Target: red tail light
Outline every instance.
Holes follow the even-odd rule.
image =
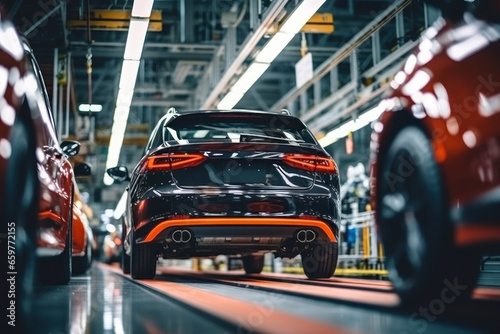
[[[174,170],[184,168],[193,167],[198,165],[202,163],[207,157],[200,153],[185,154],[181,153],[170,153],[165,155],[155,156],[149,157],[146,164],[146,170]]]
[[[312,172],[316,172],[333,174],[338,174],[336,163],[330,158],[326,157],[319,157],[314,155],[296,154],[288,154],[283,157],[283,161],[287,164],[295,168],[307,170]]]
[[[283,205],[267,202],[252,202],[247,205],[247,209],[251,212],[264,212],[268,213],[283,212],[285,208],[284,207]]]

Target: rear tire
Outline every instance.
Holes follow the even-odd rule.
[[[336,269],[338,257],[338,242],[331,242],[329,243],[322,243],[308,246],[310,247],[301,253],[302,263],[304,272],[308,278],[312,279],[321,278],[328,278],[332,276]]]
[[[260,254],[256,255],[253,255],[243,256],[242,259],[244,269],[247,275],[248,274],[257,274],[262,272],[264,265],[264,256]]]
[[[386,263],[390,278],[403,306],[411,308],[421,305],[428,305],[433,299],[441,297],[441,293],[451,285],[457,284],[462,288],[456,297],[463,299],[470,295],[479,271],[479,259],[477,255],[456,250],[453,241],[453,230],[449,219],[445,193],[438,164],[435,160],[432,147],[426,135],[418,127],[410,126],[403,129],[393,140],[381,165],[382,168],[378,176],[379,183],[377,196],[381,233],[386,255]]]
[[[24,328],[23,324],[28,320],[31,312],[32,293],[35,285],[36,265],[36,244],[38,223],[37,214],[39,183],[35,151],[36,145],[34,133],[31,129],[31,124],[19,116],[11,131],[9,142],[12,146],[12,153],[7,163],[3,192],[4,208],[0,230],[2,237],[5,236],[5,240],[0,241],[2,248],[0,253],[5,254],[5,259],[10,259],[8,248],[15,241],[15,268],[17,272],[16,289],[16,297],[19,301],[19,315],[20,331]],[[7,262],[0,275],[2,282],[6,282],[8,271],[11,271]],[[13,226],[15,230],[15,240],[11,236]],[[2,298],[1,307],[7,306]],[[2,295],[7,296],[7,291],[2,291]]]
[[[132,233],[131,254],[130,259],[131,257],[130,267],[131,277],[135,279],[150,279],[154,277],[156,272],[156,256],[153,245],[149,244],[138,244],[133,236],[133,231]]]

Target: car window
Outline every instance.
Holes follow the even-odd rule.
[[[28,73],[26,80],[26,86],[35,95],[36,107],[32,108],[34,114],[33,117],[41,119],[44,125],[42,129],[38,129],[38,135],[42,141],[43,145],[46,145],[54,147],[59,147],[57,137],[54,120],[51,114],[47,95],[44,84],[43,79],[37,65],[32,56],[28,53],[28,57],[27,67]]]
[[[234,113],[208,113],[204,114],[190,114],[182,115],[169,122],[165,127],[165,142],[185,140],[192,142],[212,142],[217,141],[240,142],[258,142],[291,143],[300,144],[298,143],[317,144],[309,131],[301,121],[293,117],[280,115],[264,114]]]

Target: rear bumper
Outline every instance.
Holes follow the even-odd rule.
[[[225,243],[229,244],[238,243],[238,237],[242,243],[248,243],[257,245],[272,244],[279,244],[283,241],[279,239],[293,238],[300,229],[308,228],[316,232],[317,236],[317,240],[327,242],[336,242],[337,238],[332,227],[326,223],[319,220],[294,218],[266,218],[262,217],[244,218],[233,217],[231,218],[204,218],[182,219],[171,219],[159,223],[143,237],[136,240],[140,243],[153,243],[162,242],[171,238],[172,232],[178,229],[189,229],[197,240],[208,243],[213,239],[214,243]],[[217,240],[213,238],[222,238]]]
[[[335,191],[318,194],[305,193],[301,194],[271,194],[263,192],[250,194],[246,193],[239,194],[235,193],[215,194],[192,193],[172,194],[145,198],[133,201],[131,222],[136,236],[143,238],[159,224],[172,219],[189,218],[191,222],[195,218],[215,218],[219,221],[224,221],[235,218],[264,218],[296,219],[307,216],[326,223],[336,235],[340,218],[339,200]]]

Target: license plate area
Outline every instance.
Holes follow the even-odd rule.
[[[264,164],[259,162],[246,162],[242,163],[233,163],[228,165],[224,170],[224,182],[231,184],[257,184],[264,185],[266,182],[266,169]]]

